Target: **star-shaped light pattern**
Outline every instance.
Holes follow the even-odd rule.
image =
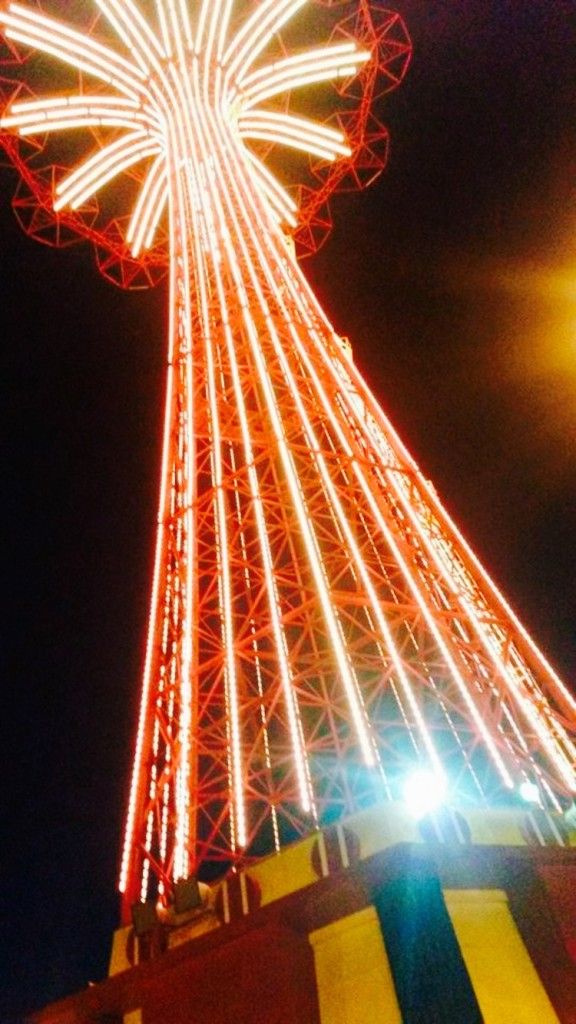
[[[457,799],[486,801],[529,780],[543,805],[557,809],[576,788],[575,701],[533,643],[450,519],[387,420],[308,286],[285,238],[300,216],[292,195],[266,161],[269,146],[294,150],[326,166],[354,156],[342,130],[304,115],[293,98],[364,73],[376,55],[343,33],[328,43],[292,52],[277,45],[278,34],[306,6],[305,1],[159,0],[145,7],[130,0],[95,0],[116,47],[17,2],[0,12],[0,23],[9,42],[52,56],[81,74],[78,92],[11,102],[0,124],[4,130],[35,138],[63,130],[96,129],[97,149],[55,181],[54,211],[79,210],[123,173],[144,167],[125,236],[134,258],[143,257],[165,222],[169,243],[169,345],[158,527],[144,677],[120,884],[127,904],[154,894],[165,900],[174,881],[211,862],[226,865],[271,850],[325,820],[383,798],[396,799],[410,766],[432,771]],[[362,0],[355,7],[369,22],[372,6]]]
[[[203,4],[192,36],[191,14],[185,4],[157,4],[158,26],[151,26],[131,0],[97,0],[97,4],[130,54],[130,59],[72,28],[21,4],[10,4],[1,19],[7,38],[50,54],[117,91],[52,97],[14,103],[0,125],[25,136],[90,127],[126,130],[57,184],[54,209],[79,208],[115,177],[146,158],[153,158],[131,217],[126,238],[135,257],[152,245],[157,228],[168,201],[168,178],[171,161],[197,145],[191,120],[174,118],[174,111],[185,111],[188,103],[204,104],[218,114],[219,126],[239,140],[257,139],[290,147],[328,161],[352,154],[342,132],[320,123],[263,106],[266,102],[296,88],[354,75],[371,54],[348,41],[281,58],[255,69],[256,61],[271,39],[305,2],[260,3],[230,40],[227,31],[232,5],[229,1]],[[296,203],[262,162],[249,148],[242,150],[273,219],[295,227]],[[191,53],[198,64],[195,85],[188,63]]]

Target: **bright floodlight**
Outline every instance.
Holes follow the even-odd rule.
[[[540,802],[540,793],[537,785],[529,781],[523,781],[519,787],[519,793],[522,799],[523,800],[528,803],[532,803],[536,804]]]
[[[414,771],[405,781],[402,790],[404,800],[411,814],[418,819],[440,807],[445,801],[447,789],[447,784],[445,776],[425,769]]]

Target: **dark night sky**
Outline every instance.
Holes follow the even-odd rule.
[[[350,335],[357,359],[392,419],[484,561],[567,681],[575,678],[576,408],[576,208],[574,202],[576,0],[398,0],[396,7],[407,18],[415,46],[414,64],[402,89],[388,98],[385,115],[393,136],[389,171],[370,192],[334,200],[335,228],[330,242],[306,269],[340,332]],[[3,762],[0,903],[5,904],[0,931],[1,1023],[19,1021],[19,1014],[102,976],[118,909],[114,889],[143,647],[151,563],[161,404],[165,291],[123,294],[99,278],[87,246],[54,252],[23,236],[10,213],[11,175],[3,170],[0,249],[2,452],[4,570],[2,629]]]

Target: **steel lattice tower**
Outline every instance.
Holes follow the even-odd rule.
[[[537,786],[541,803],[558,809],[576,788],[574,730],[576,703],[532,641],[462,537],[386,418],[307,284],[286,236],[289,231],[308,249],[327,229],[326,198],[337,184],[367,184],[382,168],[387,132],[371,115],[372,99],[402,79],[411,48],[400,18],[367,2],[318,5],[307,15],[304,0],[95,1],[96,21],[85,29],[61,23],[36,7],[10,3],[0,13],[12,69],[4,80],[3,145],[23,176],[14,207],[29,231],[47,241],[64,241],[73,230],[94,241],[102,271],[130,286],[169,270],[168,364],[157,537],[145,668],[120,885],[127,904],[169,891],[173,882],[210,863],[228,864],[266,852],[326,821],[384,798],[395,799],[406,771],[420,765],[447,782],[455,799],[486,802],[528,780]],[[31,50],[58,60],[80,74],[79,87],[30,98],[36,70]],[[278,181],[278,152],[283,146],[309,156],[308,183],[297,195]],[[134,198],[130,219],[97,208],[94,196],[123,174]],[[80,147],[67,171],[59,171],[52,133],[63,128],[96,141],[88,158]],[[338,120],[325,123],[303,113],[336,85],[340,100]],[[301,18],[305,39],[332,19],[335,7],[340,18],[330,42],[307,47],[289,31]]]

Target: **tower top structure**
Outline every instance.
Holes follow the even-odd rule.
[[[68,140],[81,128],[83,139],[76,152],[69,143],[67,158],[75,170],[91,141],[99,152],[110,130],[151,132],[147,145],[154,149],[152,124],[134,117],[135,105],[143,99],[143,66],[159,74],[163,62],[178,57],[176,40],[189,38],[201,4],[155,4],[152,0],[104,5],[94,0],[91,23],[62,26],[41,7],[7,4],[0,94],[3,108],[12,112],[12,120],[3,119],[2,144],[21,176],[12,204],[23,230],[44,244],[63,246],[84,238],[93,245],[100,272],[115,284],[136,289],[155,284],[168,273],[170,250],[165,216],[167,197],[157,186],[156,218],[147,236],[134,236],[140,213],[137,203],[155,183],[149,156],[161,157],[159,140],[154,155],[128,145],[101,156],[103,180],[98,165],[90,166],[90,192],[79,189],[68,194],[64,184],[66,166],[54,135],[66,129]],[[265,7],[265,29],[257,32],[261,5],[249,1],[220,2],[211,7],[219,28],[205,15],[194,55],[216,81],[235,27],[246,28],[244,83],[221,97],[222,104],[234,103],[229,112],[250,155],[253,175],[285,234],[296,241],[299,258],[313,253],[323,244],[331,228],[329,199],[336,190],[350,191],[371,185],[386,167],[389,149],[389,131],[379,118],[376,102],[403,82],[413,52],[406,28],[398,14],[367,0],[334,4],[323,0],[287,5],[272,3]],[[48,112],[30,96],[42,88],[42,66],[32,56],[43,30],[49,34],[42,52],[61,60],[60,78]],[[277,119],[296,95],[303,111],[312,104],[319,118],[316,138],[304,119]],[[276,165],[285,153],[297,154],[286,183],[266,166],[269,156]],[[119,180],[132,182],[131,205],[115,196]],[[82,76],[75,100],[62,63]],[[304,14],[305,22],[290,49],[290,26]],[[114,99],[96,89],[97,83],[120,91]],[[314,102],[330,89],[337,102]],[[276,116],[258,119],[263,104]],[[306,47],[308,30],[321,43]],[[131,84],[125,57],[134,59]],[[173,32],[174,45],[160,33]]]

